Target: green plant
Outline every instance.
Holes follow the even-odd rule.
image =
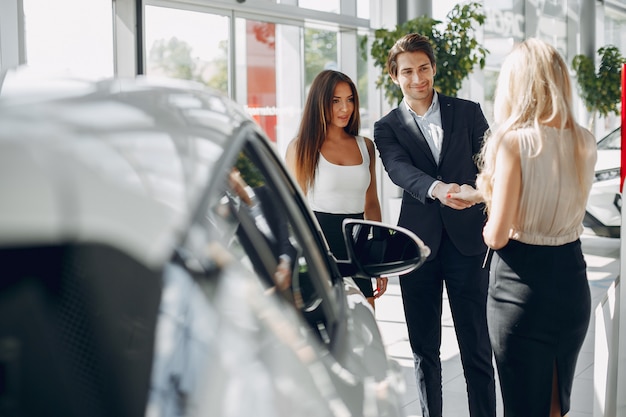
[[[384,89],[385,95],[390,105],[394,105],[402,101],[402,93],[388,75],[386,67],[388,52],[397,40],[408,33],[419,33],[429,38],[434,48],[437,72],[435,82],[435,88],[440,92],[447,95],[455,95],[461,87],[463,82],[478,64],[482,70],[485,65],[485,58],[488,52],[476,39],[475,34],[476,27],[484,25],[485,15],[482,11],[482,5],[476,1],[464,4],[457,4],[446,16],[447,22],[444,28],[440,27],[443,22],[425,16],[419,17],[397,25],[394,30],[380,29],[375,31],[373,41],[369,52],[374,61],[375,66],[381,68],[382,72],[376,80],[376,86]],[[367,38],[361,40],[360,46],[363,56],[367,58]]]
[[[593,59],[585,55],[580,54],[575,56],[572,61],[572,66],[576,74],[579,93],[581,98],[590,114],[589,126],[592,126],[595,115],[606,116],[611,113],[619,114],[619,109],[618,105],[621,100],[621,75],[622,67],[626,60],[621,54],[618,48],[612,45],[608,45],[598,49],[597,53],[600,58],[600,64],[596,73],[596,71]]]

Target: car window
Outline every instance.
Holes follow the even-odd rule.
[[[597,143],[597,150],[621,150],[621,136],[620,127],[606,136]]]
[[[322,260],[322,251],[311,239],[311,230],[302,230],[306,223],[305,214],[294,209],[294,205],[289,203],[286,193],[287,185],[276,179],[287,177],[274,175],[282,169],[270,152],[265,152],[251,140],[244,145],[225,173],[221,189],[209,205],[206,218],[213,232],[230,251],[239,260],[260,279],[268,295],[278,293],[301,313],[312,328],[324,342],[330,343],[335,319],[331,274]]]

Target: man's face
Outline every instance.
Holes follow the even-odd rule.
[[[400,87],[404,96],[410,101],[418,101],[431,100],[434,86],[434,78],[436,71],[436,66],[432,65],[427,55],[423,52],[419,51],[413,52],[403,52],[397,56],[397,76],[392,78],[395,84]]]

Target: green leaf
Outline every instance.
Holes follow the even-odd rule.
[[[596,70],[593,59],[585,55],[580,54],[575,56],[572,60],[572,66],[576,74],[579,94],[586,108],[590,113],[599,115],[604,117],[612,113],[618,115],[620,111],[619,105],[621,101],[621,76],[622,68],[626,60],[621,54],[618,48],[612,45],[607,45],[598,49],[597,53],[600,59],[597,71]]]
[[[374,39],[370,48],[370,54],[374,61],[374,65],[380,68],[381,72],[376,82],[376,86],[383,89],[389,104],[393,106],[399,103],[402,99],[402,93],[399,87],[395,85],[387,73],[386,66],[388,52],[397,40],[408,33],[419,33],[430,38],[434,51],[438,70],[434,87],[441,93],[452,96],[456,95],[461,87],[463,82],[477,66],[482,69],[485,65],[485,59],[489,51],[476,41],[476,29],[484,24],[486,17],[482,10],[482,4],[478,2],[471,2],[463,5],[458,4],[447,14],[445,23],[426,16],[422,16],[397,25],[394,30],[378,29],[374,32]],[[367,40],[363,39],[362,46],[367,44]]]

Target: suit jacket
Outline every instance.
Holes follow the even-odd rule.
[[[417,234],[431,249],[431,259],[437,255],[444,229],[453,243],[461,253],[467,256],[478,255],[487,250],[481,234],[486,218],[483,203],[464,210],[454,210],[428,197],[427,192],[432,183],[437,179],[447,183],[469,184],[475,187],[475,181],[478,170],[474,156],[479,153],[488,124],[478,103],[439,94],[439,99],[443,131],[443,138],[439,164],[436,163],[426,140],[404,104],[394,109],[374,124],[374,139],[384,167],[392,181],[403,189],[402,203],[398,225],[405,227]]]

